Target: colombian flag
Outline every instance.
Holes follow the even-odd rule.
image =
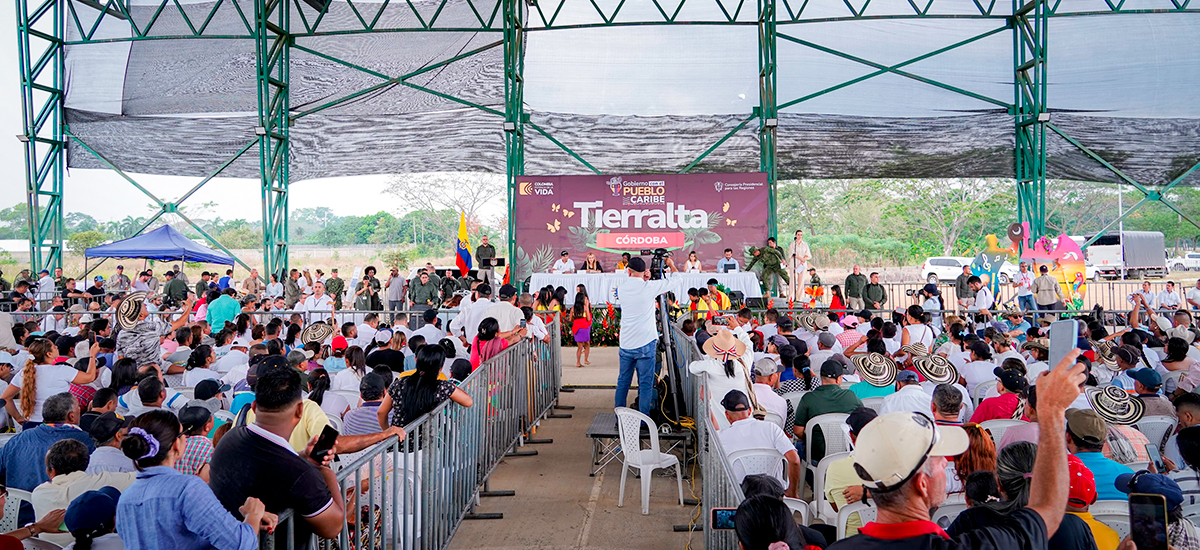
[[[457,251],[456,264],[463,276],[466,276],[472,267],[472,261],[469,238],[465,220],[465,213],[460,212],[460,221],[457,239]]]

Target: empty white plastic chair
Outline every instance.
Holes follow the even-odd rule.
[[[778,426],[787,433],[788,427],[784,418],[777,414],[771,411],[766,411],[765,414],[764,421],[771,422]]]
[[[869,397],[861,400],[864,406],[874,410],[879,413],[883,404],[884,397]]]
[[[959,497],[956,502],[949,499],[938,507],[932,518],[933,522],[943,529],[947,528],[967,507],[965,501],[959,493]]]
[[[990,433],[998,452],[999,450],[999,444],[1005,431],[1011,427],[1026,424],[1023,420],[1001,419],[992,419],[980,423],[980,427],[986,430]]]
[[[651,478],[654,470],[674,467],[677,480],[679,503],[683,505],[681,466],[676,455],[661,452],[658,437],[658,426],[647,415],[625,407],[615,408],[620,439],[621,450],[623,457],[621,480],[618,502],[618,507],[623,506],[623,499],[627,475],[630,468],[638,468],[641,480],[642,514],[648,516]],[[640,430],[642,423],[649,427],[650,449],[641,449],[640,438]]]
[[[1150,443],[1156,446],[1161,453],[1166,441],[1174,431],[1179,421],[1174,417],[1170,416],[1144,416],[1133,426],[1144,435]]]
[[[810,419],[806,424],[805,430],[806,452],[805,459],[806,469],[815,475],[816,469],[813,460],[814,427],[819,425],[821,429],[821,436],[825,444],[825,455],[850,451],[848,436],[842,428],[849,414],[837,413],[828,413]]]
[[[224,410],[219,410],[214,414],[214,418],[228,423],[232,423],[236,422],[236,415],[230,411]]]
[[[837,513],[826,496],[825,478],[830,465],[849,456],[850,452],[840,452],[832,455],[828,454],[821,460],[815,472],[813,480],[813,498],[811,504],[811,515],[814,519],[818,519],[827,524],[832,524],[836,521]]]
[[[793,514],[799,513],[801,516],[799,523],[801,525],[809,525],[811,521],[809,514],[809,503],[799,499],[788,497],[784,497],[783,500]]]
[[[855,513],[859,514],[862,526],[876,519],[877,511],[874,507],[860,502],[856,502],[840,509],[837,516],[837,539],[840,540],[846,538],[847,524],[851,515]]]
[[[360,404],[360,396],[359,392],[346,390],[329,390],[335,394],[341,396],[348,402],[351,410],[357,408]]]
[[[1115,530],[1122,539],[1130,532],[1129,506],[1127,501],[1121,500],[1102,500],[1096,502],[1089,507],[1089,511],[1096,520],[1106,525]]]
[[[782,394],[782,397],[790,404],[792,412],[798,410],[799,403],[806,391],[796,391]],[[790,437],[794,436],[793,435],[792,427],[794,422],[794,417],[786,419],[785,433]]]
[[[330,425],[339,432],[341,432],[343,428],[343,423],[341,419],[333,415],[326,414],[328,420]]]
[[[780,480],[787,487],[784,456],[773,448],[748,448],[728,453],[728,459],[734,478],[734,483],[740,485],[744,477],[751,475],[765,474]]]

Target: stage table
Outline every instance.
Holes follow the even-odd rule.
[[[531,276],[531,292],[549,285],[566,287],[567,291],[566,303],[567,307],[574,302],[576,285],[583,284],[594,306],[602,306],[611,303],[620,306],[614,295],[616,286],[629,276],[625,273],[620,273],[588,273],[558,274],[538,273]],[[674,273],[666,275],[666,279],[672,283],[672,290],[680,303],[687,302],[687,289],[705,287],[707,281],[714,278],[723,286],[731,291],[740,291],[747,298],[762,298],[762,293],[759,280],[754,272],[737,272],[735,273]]]

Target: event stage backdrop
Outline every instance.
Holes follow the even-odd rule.
[[[768,236],[769,192],[766,175],[762,173],[728,173],[720,174],[611,175],[593,176],[518,176],[514,209],[517,252],[514,267],[516,280],[522,280],[535,272],[546,272],[564,249],[569,252],[581,270],[587,252],[595,252],[606,272],[611,272],[624,251],[636,255],[643,249],[666,248],[675,252],[674,257],[681,267],[688,251],[696,251],[705,270],[713,270],[725,247],[734,249],[734,257],[744,264],[744,250],[750,246],[761,246]]]

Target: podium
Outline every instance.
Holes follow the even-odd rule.
[[[478,260],[479,264],[477,272],[480,279],[491,287],[495,288],[495,268],[505,266],[505,258],[488,258]]]

